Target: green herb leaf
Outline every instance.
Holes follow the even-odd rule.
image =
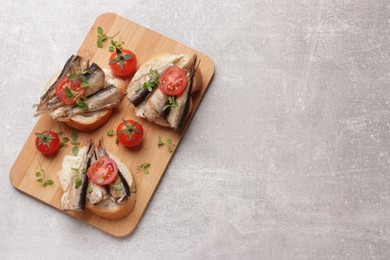
[[[77,77],[77,74],[71,74],[68,76],[68,80],[71,81],[73,81],[77,79],[78,75]]]
[[[92,189],[91,185],[89,185],[87,191],[89,193],[93,192],[92,191]]]
[[[53,185],[54,184],[53,180],[50,179],[46,181],[47,185]]]
[[[86,168],[82,168],[80,172],[83,174],[87,173],[86,172]]]
[[[178,105],[178,103],[175,97],[168,97],[168,101],[166,105],[163,107],[163,111],[164,111],[170,107],[177,107]]]
[[[119,140],[120,139],[116,138],[115,142],[118,146],[119,142]]]
[[[77,172],[79,172],[79,170],[80,169],[76,168],[71,167],[71,170]]]
[[[109,52],[112,52],[116,49],[112,46],[109,47]]]
[[[61,131],[57,133],[59,134],[57,135],[60,135],[60,137],[63,133],[63,131]]]
[[[161,138],[161,136],[158,136],[158,140],[157,144],[158,146],[162,146],[164,143]]]
[[[67,98],[70,99],[73,97],[72,91],[68,88],[70,87],[65,87],[65,93]]]
[[[64,143],[61,142],[59,146],[59,148],[60,148],[64,147]]]
[[[173,147],[172,146],[168,146],[167,150],[168,150],[169,153],[172,153],[173,151]]]
[[[103,30],[102,27],[98,26],[97,30],[98,34],[103,34]]]
[[[119,184],[115,184],[112,186],[116,189],[114,190],[121,191],[122,190],[122,186]]]
[[[90,83],[86,81],[83,81],[80,85],[81,88],[85,88],[91,85],[90,84]]]
[[[80,145],[80,142],[76,141],[71,141],[71,144],[74,145]]]
[[[38,183],[43,183],[43,178],[40,178],[36,180]]]
[[[64,144],[68,142],[69,142],[70,139],[67,137],[63,137],[62,139],[62,143],[64,143]]]
[[[114,131],[111,129],[107,131],[107,135],[109,136],[113,136],[114,135]]]
[[[43,184],[43,187],[46,187],[47,185],[47,183],[45,181]]]
[[[78,137],[78,132],[73,130],[71,134],[71,137],[73,141],[77,141]]]
[[[78,146],[74,146],[72,150],[73,153],[76,157],[78,155],[79,151],[79,150]]]
[[[90,110],[89,109],[88,105],[82,100],[80,99],[76,101],[77,106],[81,108],[82,110],[86,111]]]
[[[39,172],[36,172],[36,175],[35,173],[36,177],[41,177],[41,172],[37,171]]]
[[[151,164],[146,162],[144,163],[140,164],[142,165],[136,166],[141,170],[143,170],[143,173],[146,174],[144,175],[149,174],[149,168]]]
[[[166,139],[166,143],[165,141],[166,144],[171,144],[171,139]]]
[[[82,181],[80,177],[77,177],[75,180],[75,187],[76,189],[82,185]]]
[[[101,48],[102,46],[102,41],[104,41],[100,38],[98,38],[97,45],[98,48]]]

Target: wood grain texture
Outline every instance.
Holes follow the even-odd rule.
[[[108,137],[105,132],[109,129],[116,129],[122,118],[136,118],[133,111],[126,98],[114,112],[114,114],[104,126],[94,131],[86,133],[79,133],[79,140],[83,145],[87,139],[92,138],[97,140],[103,136],[108,150],[118,156],[121,160],[132,172],[135,178],[137,187],[137,200],[134,211],[126,218],[114,221],[101,218],[86,210],[82,212],[65,213],[93,226],[111,235],[121,237],[132,233],[139,221],[170,161],[179,146],[175,146],[173,153],[169,153],[166,147],[157,147],[158,136],[171,139],[173,144],[179,144],[191,120],[205,93],[214,73],[214,65],[209,57],[162,35],[125,19],[117,15],[109,13],[98,17],[77,53],[89,59],[102,67],[107,67],[108,59],[111,53],[108,51],[109,41],[104,42],[103,48],[96,48],[97,27],[102,26],[107,35],[113,35],[120,30],[120,37],[125,43],[124,47],[132,50],[136,53],[139,65],[156,55],[163,52],[178,54],[182,53],[197,54],[201,62],[197,72],[201,79],[201,91],[193,99],[193,108],[181,131],[177,132],[171,129],[158,126],[146,120],[136,119],[144,126],[145,137],[141,146],[135,149],[128,149],[120,145],[115,145],[115,137]],[[59,185],[59,181],[56,175],[61,168],[62,158],[67,154],[71,154],[72,145],[68,144],[53,156],[44,156],[36,151],[34,142],[36,133],[48,129],[56,131],[63,130],[65,136],[70,136],[72,129],[63,124],[54,122],[48,115],[43,115],[37,122],[10,171],[10,181],[16,189],[41,201],[55,208],[60,209],[60,199],[63,192]],[[39,169],[39,160],[45,170],[46,177],[54,180],[54,185],[44,188],[36,182],[35,172]],[[149,175],[145,175],[137,169],[137,166],[145,162],[151,163]]]

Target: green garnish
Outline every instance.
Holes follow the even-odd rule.
[[[116,138],[115,142],[118,146],[119,142],[119,140],[120,139]]]
[[[86,77],[87,75],[93,73],[88,69],[80,73],[75,74],[71,74],[68,76],[68,80],[71,81],[76,81],[74,80],[79,79],[81,81],[80,86],[81,88],[85,88],[91,85],[90,84],[89,82],[88,82]],[[76,94],[77,96],[77,92],[75,92]]]
[[[143,172],[145,175],[149,174],[149,168],[151,165],[150,163],[146,162],[144,163],[143,163],[136,167],[140,170],[143,170]]]
[[[111,129],[107,131],[107,135],[109,136],[113,136],[114,135],[114,131]]]
[[[38,162],[40,169],[35,173],[36,179],[37,177],[36,182],[37,182],[43,185],[43,187],[45,187],[49,185],[53,185],[54,184],[53,180],[45,178],[45,171],[42,167],[40,162],[38,159]]]
[[[121,191],[122,190],[122,186],[119,184],[115,184],[112,186],[116,189],[114,190]]]
[[[77,141],[78,137],[78,132],[73,130],[71,134],[71,137],[73,141]]]
[[[137,94],[142,88],[142,86],[139,82],[136,86],[135,91]]]
[[[177,107],[178,105],[178,103],[175,97],[171,96],[169,97],[168,98],[168,103],[164,106],[162,110],[164,111],[170,107]]]
[[[124,44],[124,42],[120,42],[111,40],[111,42],[112,46],[109,48],[110,52],[113,52],[115,50],[117,55],[114,59],[109,62],[109,65],[116,64],[114,63],[119,63],[120,67],[123,72],[124,68],[124,62],[129,60],[133,58],[135,56],[132,54],[123,54],[121,50],[122,48],[122,44]]]
[[[170,140],[172,139],[168,138],[165,141],[165,143],[162,139],[161,136],[158,136],[158,140],[157,143],[158,147],[162,146],[163,145],[167,145],[167,150],[170,154],[171,153],[173,152],[173,148],[177,145],[171,143],[173,142]]]
[[[160,146],[164,145],[164,143],[161,138],[161,136],[158,136],[158,140],[157,145]]]
[[[76,101],[77,106],[79,106],[82,110],[87,111],[89,110],[89,108],[87,104],[81,99],[80,99]]]
[[[86,172],[86,168],[82,168],[80,172],[83,174],[87,173]]]
[[[76,141],[71,141],[71,144],[74,145],[80,145],[80,142]]]
[[[72,149],[73,154],[76,156],[78,155],[79,151],[79,150],[78,146],[74,146]]]
[[[97,28],[97,34],[98,32],[97,39],[97,47],[100,48],[102,47],[102,43],[108,38],[112,38],[116,36],[119,33],[119,31],[113,36],[107,36],[105,33],[104,35],[103,28],[99,26]]]
[[[87,191],[89,193],[93,192],[92,191],[92,187],[93,186],[89,185]]]
[[[122,41],[117,41],[111,40],[111,46],[109,47],[109,51],[112,52],[116,51],[118,48],[119,50],[123,48],[123,45],[126,44]]]
[[[75,180],[75,187],[76,189],[82,185],[82,181],[80,177],[77,177]]]
[[[125,126],[125,129],[121,130],[118,134],[128,134],[130,138],[130,140],[132,140],[133,134],[134,133],[140,133],[140,131],[136,129],[135,130],[135,126],[139,123],[135,122],[131,125],[129,125],[129,124],[126,120],[122,119],[123,122]]]
[[[101,178],[96,181],[100,184],[104,182],[105,181]]]
[[[152,70],[152,68],[151,67],[149,74],[148,72],[149,80],[145,82],[144,81],[143,87],[144,89],[150,91],[148,92],[152,92],[153,88],[159,84],[161,83],[158,81],[159,75],[157,70]]]
[[[79,170],[80,169],[76,168],[71,167],[71,170],[74,171],[79,172]]]

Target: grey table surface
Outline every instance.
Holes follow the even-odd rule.
[[[2,121],[0,129],[1,158],[0,259],[95,259],[103,256],[142,259],[389,259],[390,251],[390,115],[389,68],[390,2],[379,0],[311,1],[307,0],[199,1],[0,1],[0,82],[2,98],[0,105]],[[216,67],[215,77],[181,145],[136,230],[131,236],[123,239],[114,238],[16,191],[9,182],[9,170],[37,120],[33,115],[32,104],[36,103],[49,76],[62,66],[67,57],[76,51],[98,15],[108,12],[114,12],[207,54],[214,60]]]

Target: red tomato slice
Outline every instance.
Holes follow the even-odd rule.
[[[69,81],[67,77],[65,77],[59,81],[56,85],[56,94],[58,98],[59,98],[61,102],[68,105],[73,104],[84,95],[84,88],[80,87],[81,82],[78,78],[72,81]],[[70,89],[67,96],[67,92],[66,88]]]
[[[125,77],[132,75],[136,70],[137,63],[137,59],[135,55],[132,51],[125,49],[121,49],[120,52],[120,56],[118,59],[118,53],[115,51],[112,53],[109,59],[110,68],[116,76]],[[121,66],[121,62],[123,66],[122,68]]]
[[[118,175],[118,168],[116,162],[107,156],[101,156],[100,159],[90,166],[87,171],[87,175],[90,180],[97,185],[103,186],[106,185],[113,183],[116,179]]]
[[[160,83],[160,88],[163,93],[169,96],[178,96],[183,93],[187,85],[188,81],[187,75],[184,71],[184,70],[176,66],[175,66],[168,68],[164,73],[160,75],[159,79]]]

